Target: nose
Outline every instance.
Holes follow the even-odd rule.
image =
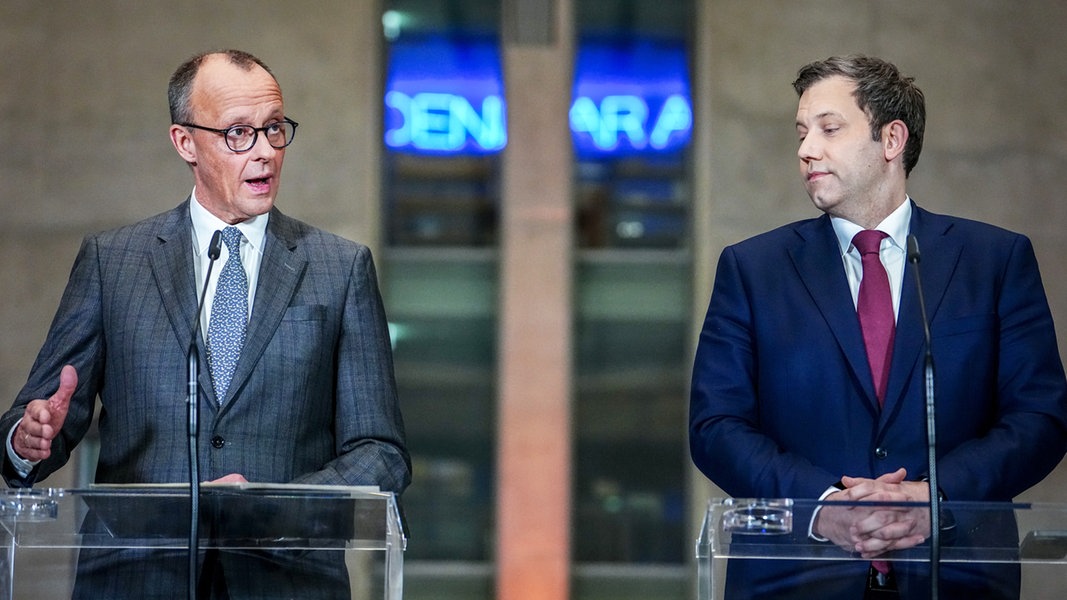
[[[808,161],[819,157],[817,155],[818,148],[813,136],[808,135],[802,140],[798,148],[798,156],[801,161]]]
[[[270,144],[264,131],[258,133],[252,147],[247,152],[254,158],[267,159],[271,158],[277,153],[281,151]]]

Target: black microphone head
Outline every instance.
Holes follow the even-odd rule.
[[[213,261],[218,259],[221,253],[221,247],[222,243],[221,238],[222,233],[221,230],[216,230],[213,234],[210,243],[209,242],[208,255],[209,259]]]
[[[913,234],[909,234],[907,238],[907,260],[914,264],[918,264],[920,261],[920,254],[917,239]]]

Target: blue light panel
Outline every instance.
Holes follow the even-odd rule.
[[[438,155],[485,154],[499,152],[507,143],[506,112],[498,41],[494,37],[465,35],[416,35],[404,37],[391,44],[385,87],[385,145],[394,151]]]
[[[488,35],[408,35],[391,44],[385,91],[385,145],[394,151],[434,155],[483,154],[500,152],[507,144],[506,107],[498,41]],[[603,157],[642,154],[670,154],[685,148],[690,141],[693,121],[686,50],[683,41],[646,38],[619,38],[587,36],[580,41],[576,61],[572,104],[568,116],[575,150],[579,157]]]
[[[575,62],[573,97],[569,117],[575,151],[581,157],[600,157],[673,153],[685,148],[690,141],[693,123],[687,57],[684,42],[680,40],[586,36],[580,41]]]

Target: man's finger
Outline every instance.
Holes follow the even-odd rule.
[[[70,365],[65,365],[61,371],[59,387],[55,394],[49,400],[49,411],[53,418],[52,425],[60,429],[68,411],[71,398],[77,386],[78,378],[77,373],[74,367]]]
[[[881,475],[875,480],[880,482],[897,483],[903,482],[907,476],[907,471],[902,467],[897,470],[897,471]]]

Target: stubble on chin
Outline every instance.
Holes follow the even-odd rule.
[[[806,186],[806,191],[814,207],[825,213],[829,213],[833,205],[833,202],[827,198],[825,194]]]

